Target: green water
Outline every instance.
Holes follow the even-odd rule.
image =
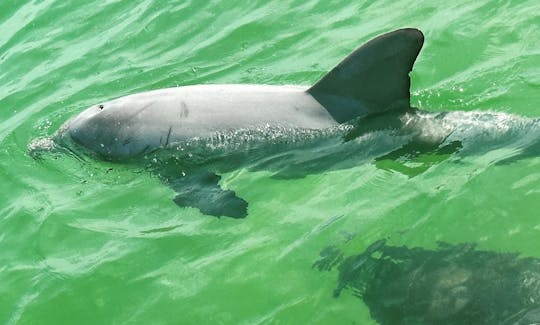
[[[294,179],[275,178],[271,172],[240,168],[222,175],[221,186],[233,190],[249,203],[249,217],[241,220],[204,216],[196,209],[181,209],[172,202],[173,192],[150,174],[122,165],[58,155],[34,161],[26,149],[34,138],[49,136],[67,119],[91,104],[129,93],[178,85],[215,83],[311,84],[363,42],[381,33],[402,27],[422,28],[427,40],[412,73],[412,105],[431,111],[480,111],[503,112],[531,118],[540,117],[540,3],[536,0],[512,1],[461,1],[445,4],[428,1],[175,1],[105,1],[83,2],[52,0],[20,1],[2,0],[0,10],[0,323],[27,324],[175,323],[180,324],[374,324],[369,308],[347,288],[337,299],[332,296],[338,281],[337,268],[324,273],[312,267],[324,246],[335,245],[347,255],[358,254],[375,241],[385,238],[389,244],[434,249],[439,240],[451,244],[476,243],[480,249],[496,252],[518,252],[523,256],[540,258],[540,157],[534,153],[510,163],[497,163],[518,153],[519,137],[492,149],[464,156],[435,160],[414,177],[394,167],[396,161],[365,161],[349,168],[334,168]],[[537,129],[528,135],[538,137]]]

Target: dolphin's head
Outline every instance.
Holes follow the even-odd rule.
[[[106,159],[118,159],[127,158],[139,154],[145,150],[143,144],[134,136],[137,131],[130,121],[135,114],[141,110],[137,107],[130,107],[126,101],[120,100],[114,100],[91,106],[66,123],[63,128],[63,135],[92,152]]]

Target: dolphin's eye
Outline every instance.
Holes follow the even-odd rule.
[[[101,110],[103,110],[104,106],[105,105],[100,104],[99,106],[98,104],[98,108]]]

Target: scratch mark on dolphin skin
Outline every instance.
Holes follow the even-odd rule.
[[[184,118],[184,119],[188,117],[189,113],[189,110],[187,104],[183,101],[181,101],[180,119]]]
[[[165,144],[165,147],[167,147],[169,143],[170,139],[171,131],[172,133],[172,126],[170,126],[168,132]]]

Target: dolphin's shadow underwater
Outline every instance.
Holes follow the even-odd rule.
[[[410,107],[410,72],[424,42],[423,34],[417,29],[408,28],[398,30],[376,37],[357,49],[311,87],[255,85],[197,85],[155,90],[126,96],[92,106],[65,123],[54,136],[54,142],[61,147],[74,152],[83,152],[99,159],[145,166],[176,192],[174,202],[181,207],[193,207],[208,215],[242,218],[248,215],[248,203],[230,190],[224,190],[219,186],[220,174],[241,168],[272,171],[275,178],[296,178],[330,170],[351,168],[363,163],[373,162],[378,168],[395,171],[413,177],[457,153],[471,153],[471,148],[485,150],[509,143],[525,156],[538,154],[540,129],[538,121],[524,119],[505,114],[456,112],[444,113],[429,113]],[[474,145],[476,135],[483,146]],[[515,141],[524,133],[525,142]],[[464,141],[473,143],[464,147]],[[427,155],[430,161],[421,161]]]
[[[363,300],[369,308],[372,318],[381,324],[535,324],[540,323],[540,259],[532,258],[521,258],[516,254],[477,250],[474,244],[453,244],[440,243],[438,248],[434,250],[387,245],[384,239],[371,244],[363,253],[347,257],[336,246],[330,246],[321,251],[321,258],[312,266],[321,271],[328,271],[336,268],[339,272],[338,285],[334,292],[334,297],[339,297],[343,290],[347,289]]]

